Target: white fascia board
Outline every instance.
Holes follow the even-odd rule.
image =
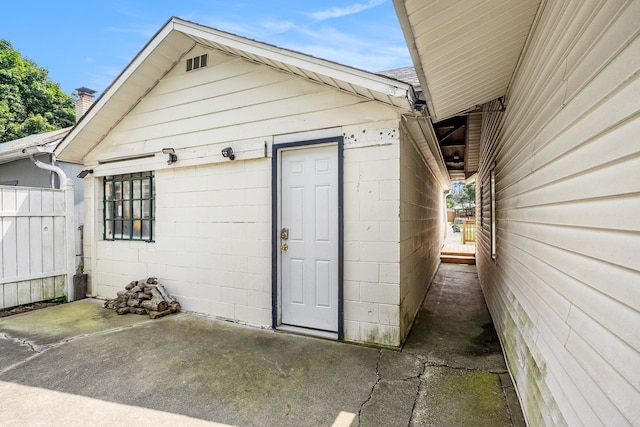
[[[339,80],[390,96],[401,98],[407,98],[413,89],[411,85],[371,73],[293,51],[217,30],[179,19],[174,19],[175,30],[238,50],[296,67]]]
[[[415,41],[413,29],[409,20],[407,11],[404,2],[406,0],[393,0],[393,2],[400,25],[403,32],[408,49],[419,81],[421,85],[421,89],[426,101],[429,114],[436,120],[437,116],[433,104],[426,75],[423,68],[419,52]]]

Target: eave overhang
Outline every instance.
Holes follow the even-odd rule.
[[[489,101],[505,96],[518,64],[540,4],[540,0],[489,0],[467,1],[436,0],[427,2],[420,0],[393,0],[396,11],[423,91],[427,100],[427,105],[432,121],[437,122],[471,110]]]
[[[62,160],[80,162],[98,144],[183,57],[197,45],[204,46],[260,64],[370,100],[377,101],[398,109],[400,113],[412,112],[415,106],[416,96],[412,85],[394,79],[249,39],[173,17],[166,23],[99,98],[56,149],[56,156]]]

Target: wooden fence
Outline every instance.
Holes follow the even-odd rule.
[[[73,184],[69,179],[62,190],[25,187],[12,187],[0,186],[0,227],[2,234],[0,242],[0,309],[66,296],[68,300],[73,301],[73,279],[75,259],[74,213]]]

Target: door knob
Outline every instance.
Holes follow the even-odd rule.
[[[288,244],[284,243],[286,244],[284,244],[281,246],[281,250],[286,251],[288,251]]]

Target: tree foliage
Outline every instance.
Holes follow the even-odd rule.
[[[59,85],[49,80],[47,70],[38,66],[32,61],[21,56],[7,40],[0,39],[0,142],[4,142],[30,135],[54,130],[73,125],[75,121],[75,110],[73,98],[62,92]]]
[[[476,192],[475,183],[468,184],[468,185],[461,181],[457,181],[453,183],[453,192],[447,196],[447,208],[454,208],[461,207],[466,208],[471,207],[475,204]]]

